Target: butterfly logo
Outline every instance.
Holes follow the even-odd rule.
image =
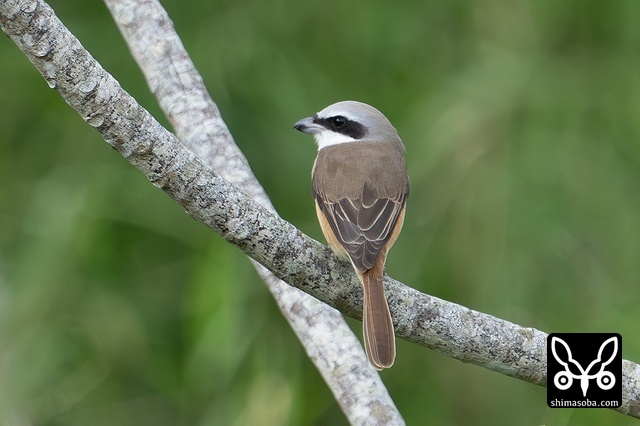
[[[619,349],[617,337],[612,337],[603,342],[599,349],[596,360],[594,360],[585,368],[577,361],[573,357],[571,350],[566,342],[557,336],[553,336],[551,342],[551,347],[554,358],[560,365],[564,367],[564,371],[556,373],[553,380],[557,389],[561,390],[565,390],[571,387],[574,380],[579,380],[583,395],[585,397],[591,380],[595,379],[598,386],[603,390],[609,390],[615,385],[616,381],[614,374],[604,369],[615,359]],[[602,360],[607,346],[611,346],[610,350],[611,354],[606,360]]]

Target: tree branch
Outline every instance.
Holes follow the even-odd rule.
[[[200,76],[180,40],[167,13],[157,0],[105,0],[135,59],[141,68],[151,89],[181,142],[210,168],[269,210],[276,212],[266,193],[253,174],[245,157],[235,143],[214,102],[209,95]],[[359,341],[339,312],[305,293],[281,281],[263,266],[252,260],[254,266],[276,301],[279,308],[331,390],[351,424],[360,424],[374,420],[384,423],[405,424],[379,375],[369,363]],[[381,410],[373,410],[373,407],[385,407]]]
[[[68,103],[114,147],[147,176],[149,180],[177,201],[192,217],[208,226],[272,271],[276,276],[338,309],[345,314],[358,318],[361,314],[361,296],[356,278],[348,265],[335,258],[329,250],[239,192],[230,184],[205,166],[203,162],[178,142],[174,136],[163,128],[120,87],[114,79],[101,69],[72,36],[59,32],[59,24],[48,7],[38,2],[24,3],[21,11],[17,1],[0,3],[0,23],[5,31],[20,47],[52,86],[57,88]],[[525,328],[491,316],[423,294],[387,277],[385,282],[398,336],[433,349],[452,357],[539,385],[544,385],[546,380],[546,333],[530,328]],[[623,404],[616,411],[640,418],[640,365],[628,361],[623,361]]]

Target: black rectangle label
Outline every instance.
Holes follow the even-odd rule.
[[[549,406],[553,408],[611,408],[620,407],[622,400],[622,340],[620,335],[616,333],[553,333],[548,336],[547,343],[547,401]]]

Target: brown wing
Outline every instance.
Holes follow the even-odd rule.
[[[314,189],[313,195],[320,209],[325,216],[335,235],[347,252],[356,268],[361,272],[365,272],[373,267],[382,249],[391,237],[405,204],[408,193],[408,189],[388,197],[378,197],[374,189],[366,182],[363,188],[361,197],[354,199],[328,200],[324,194]]]

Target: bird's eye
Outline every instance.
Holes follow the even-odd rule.
[[[341,116],[335,116],[330,119],[331,122],[335,129],[339,129],[342,128],[347,125],[348,121],[345,117]]]

